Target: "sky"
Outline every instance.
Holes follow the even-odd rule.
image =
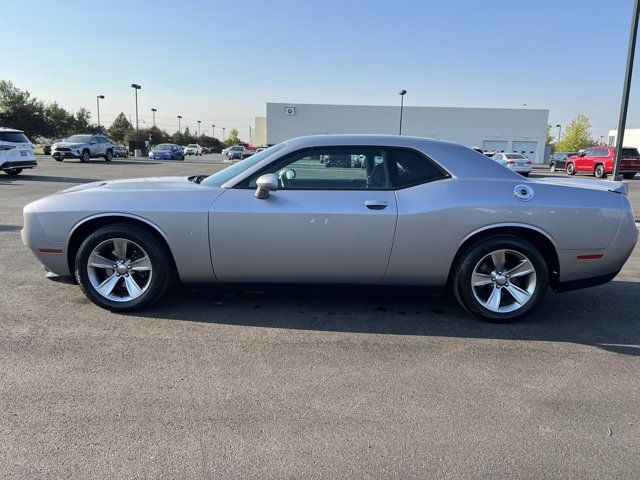
[[[550,109],[549,122],[565,126],[580,112],[591,118],[595,138],[617,127],[633,0],[369,0],[130,1],[112,0],[105,2],[23,0],[3,3],[2,17],[4,45],[0,59],[0,76],[47,102],[55,101],[74,111],[83,106],[90,110],[95,121],[96,95],[106,95],[100,106],[100,121],[108,125],[121,111],[135,119],[134,93],[130,83],[142,84],[138,100],[141,126],[151,126],[151,108],[157,108],[156,125],[173,133],[178,127],[177,115],[183,115],[182,127],[197,128],[197,119],[209,135],[213,123],[220,137],[220,127],[237,128],[245,139],[255,116],[265,116],[266,102],[389,105],[398,104],[398,89],[407,89],[405,106],[518,107]],[[628,127],[640,127],[640,89],[639,50],[629,109]]]

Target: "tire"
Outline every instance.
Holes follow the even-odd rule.
[[[16,176],[20,174],[23,170],[22,168],[14,168],[12,169],[4,170],[5,173],[10,176]]]
[[[594,176],[601,179],[606,177],[606,172],[605,168],[603,164],[597,164],[594,169]]]
[[[529,174],[529,172],[524,172],[520,174],[524,177],[529,177],[530,172]]]
[[[452,285],[454,294],[461,306],[471,314],[484,321],[496,323],[510,323],[523,318],[536,309],[544,297],[548,288],[549,276],[548,266],[540,251],[529,241],[517,236],[504,235],[479,241],[467,248],[455,266]],[[495,262],[492,253],[500,260],[500,252],[504,252],[503,272],[512,272],[510,278],[504,274],[492,276],[491,272],[495,272]],[[522,265],[532,272],[528,273],[524,270],[517,271],[515,266],[525,259],[528,263]],[[476,278],[477,282],[476,286],[472,286],[472,278]],[[521,303],[517,302],[511,292],[518,296]],[[492,301],[497,299],[497,305]]]
[[[95,304],[110,311],[130,311],[148,306],[162,297],[170,284],[172,259],[165,246],[156,238],[145,230],[137,226],[122,224],[115,224],[99,228],[83,241],[75,257],[75,277],[85,295]],[[117,249],[113,238],[121,245],[124,240],[124,254],[119,256],[115,254]],[[101,293],[98,290],[101,285],[112,288]],[[89,266],[89,259],[93,254],[94,262],[103,262]],[[138,267],[128,268],[126,263],[137,262]],[[118,270],[111,267],[118,264]],[[112,277],[112,282],[106,283]],[[101,254],[96,258],[95,253]],[[104,264],[105,268],[100,267]]]
[[[566,173],[569,175],[574,175],[575,173],[575,167],[574,163],[567,163],[566,168]]]
[[[623,173],[623,178],[629,180],[633,179],[635,177],[635,173]]]
[[[90,159],[90,154],[89,150],[84,150],[81,155],[81,157],[80,159],[82,163],[85,163],[89,161]]]
[[[555,173],[556,171],[556,165],[555,163],[551,163],[550,166],[550,171],[551,173]]]
[[[60,158],[54,157],[55,161],[60,162],[64,161],[63,160],[63,158]]]
[[[112,160],[113,156],[113,152],[111,150],[107,150],[105,157],[104,157],[106,162],[110,162]]]

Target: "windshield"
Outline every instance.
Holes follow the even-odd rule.
[[[189,148],[197,148],[197,145],[195,144],[190,144],[186,147]]]
[[[66,139],[66,142],[73,143],[87,143],[90,141],[91,135],[74,135]]]
[[[526,159],[527,157],[521,154],[513,153],[507,153],[505,155],[507,159]]]
[[[264,159],[285,147],[287,143],[281,143],[266,149],[222,170],[208,177],[202,181],[202,185],[220,186],[247,169],[255,165]]]
[[[155,150],[171,150],[172,148],[172,144],[161,144],[156,147],[155,146]]]
[[[236,151],[242,150],[245,148],[241,146],[235,146],[231,148],[231,150]]]

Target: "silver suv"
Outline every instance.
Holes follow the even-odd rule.
[[[114,146],[105,136],[98,134],[79,134],[70,137],[61,142],[56,143],[52,147],[51,155],[57,161],[61,161],[66,158],[79,158],[82,162],[86,162],[93,158],[103,157],[108,163],[113,158]]]

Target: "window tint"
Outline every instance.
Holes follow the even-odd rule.
[[[640,153],[639,153],[637,148],[623,148],[622,151],[622,155],[633,156],[640,156]]]
[[[269,173],[273,173],[278,177],[279,189],[314,190],[377,190],[390,188],[390,184],[385,163],[385,154],[382,149],[362,147],[347,147],[343,148],[320,148],[296,153],[258,173],[251,178],[248,184],[249,188],[255,188],[257,177]]]
[[[30,143],[27,137],[21,132],[0,132],[0,141],[6,142],[17,143]]]
[[[411,186],[426,182],[444,178],[448,176],[443,170],[423,155],[415,151],[399,149],[391,149],[387,151],[389,164],[395,177],[394,181],[395,185],[399,188]]]

